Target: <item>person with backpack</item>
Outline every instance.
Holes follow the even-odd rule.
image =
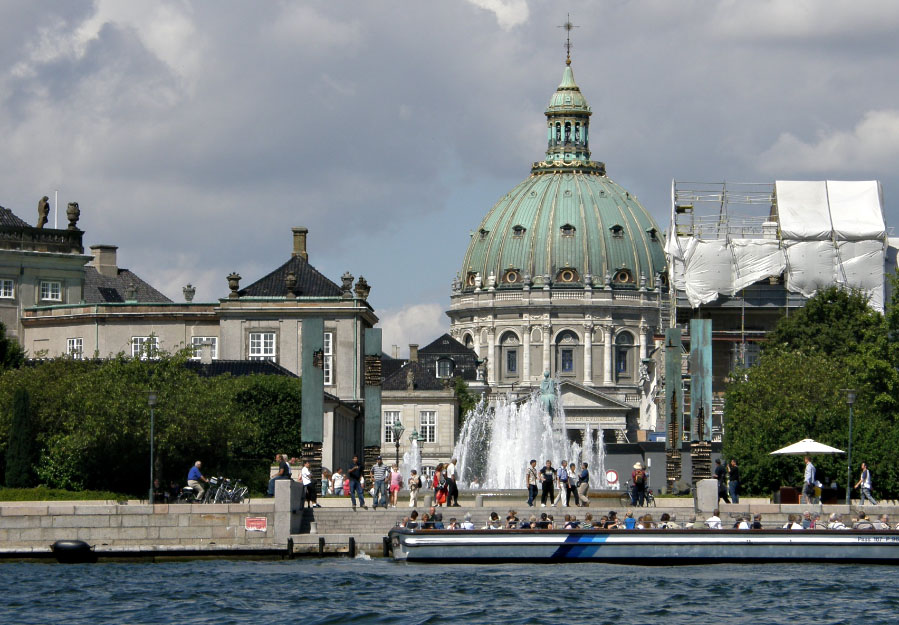
[[[415,469],[412,469],[408,484],[410,491],[410,500],[409,507],[416,507],[418,502],[418,494],[423,485],[422,480]]]
[[[444,463],[439,463],[435,470],[432,484],[434,489],[436,506],[441,506],[446,502],[448,489],[444,475]]]
[[[577,487],[581,505],[585,507],[589,505],[589,499],[588,495],[589,485],[589,478],[588,463],[584,462],[582,464],[582,470],[578,478],[578,485]]]
[[[720,458],[715,460],[714,476],[717,480],[718,486],[718,496],[719,500],[723,499],[725,503],[731,503],[727,489],[727,476],[725,467],[723,466]]]
[[[646,478],[646,474],[641,462],[638,462],[633,465],[632,478],[633,485],[631,499],[634,506],[645,506]]]
[[[865,462],[861,462],[861,473],[859,481],[855,484],[855,488],[860,488],[860,504],[865,505],[867,499],[874,505],[879,505],[873,497],[871,492],[872,484],[871,474]]]

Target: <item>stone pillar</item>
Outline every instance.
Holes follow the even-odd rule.
[[[612,342],[613,338],[613,325],[607,325],[603,327],[604,333],[604,368],[603,385],[613,385],[613,346]]]
[[[592,334],[595,326],[591,323],[584,323],[584,384],[589,386],[593,384],[592,357]]]
[[[529,381],[531,377],[530,366],[530,326],[526,324],[521,328],[522,336],[522,348],[523,352],[522,359],[522,366],[523,368],[521,380],[523,382]]]
[[[650,329],[645,326],[641,326],[639,332],[640,348],[639,346],[640,361],[648,357],[648,350],[651,334]]]
[[[481,348],[481,332],[482,328],[479,326],[475,326],[473,329],[473,348],[477,357],[482,359]]]
[[[498,364],[496,356],[496,336],[494,327],[490,327],[488,330],[488,337],[487,356],[488,360],[487,364],[488,368],[488,385],[493,386],[497,384],[497,366]]]
[[[550,324],[545,324],[542,326],[543,338],[543,371],[551,371],[550,366],[550,348],[551,326]],[[542,378],[542,371],[541,373],[541,380]]]

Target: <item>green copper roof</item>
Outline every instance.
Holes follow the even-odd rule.
[[[590,108],[575,81],[570,65],[566,65],[561,84],[552,97],[546,113],[549,133],[546,160],[534,164],[531,175],[496,203],[473,234],[461,271],[463,290],[473,290],[479,274],[482,287],[488,287],[488,278],[493,274],[497,288],[521,288],[531,281],[539,287],[547,275],[554,289],[583,286],[589,274],[594,285],[604,285],[610,281],[615,288],[637,287],[644,275],[648,289],[656,286],[656,274],[666,270],[661,230],[637,199],[606,176],[604,165],[590,160],[587,142]]]

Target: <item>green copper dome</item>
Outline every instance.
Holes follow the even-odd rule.
[[[516,289],[549,285],[553,288],[585,287],[588,283],[598,287],[629,288],[657,286],[658,274],[665,271],[664,243],[658,225],[636,198],[606,176],[604,164],[590,160],[588,128],[591,110],[576,83],[570,65],[566,65],[562,82],[554,94],[546,111],[548,134],[546,160],[533,164],[531,175],[497,202],[473,234],[460,273],[463,292],[479,288]]]

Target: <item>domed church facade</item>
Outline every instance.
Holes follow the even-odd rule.
[[[664,242],[660,228],[636,197],[607,177],[604,163],[590,160],[590,107],[577,84],[568,57],[560,84],[546,109],[547,147],[545,159],[532,164],[530,176],[497,201],[473,233],[459,273],[453,283],[450,308],[451,336],[475,350],[484,365],[482,375],[491,394],[523,393],[540,384],[546,370],[561,381],[562,399],[572,437],[580,429],[615,433],[617,440],[634,439],[625,433],[638,429],[655,429],[648,411],[641,419],[640,406],[649,389],[640,369],[667,317]]]

